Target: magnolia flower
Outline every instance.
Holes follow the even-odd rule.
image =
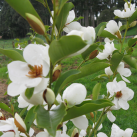
[[[81,104],[85,99],[87,94],[87,90],[86,90],[85,86],[79,83],[74,83],[72,84],[65,89],[63,93],[63,97],[62,95],[64,101],[69,105],[71,106]]]
[[[110,56],[111,56],[114,50],[116,50],[115,46],[114,48],[114,43],[112,42],[113,43],[109,43],[107,42],[104,46],[103,52],[99,52],[99,53],[96,57],[101,60],[106,59]]]
[[[114,41],[109,39],[110,38],[105,38],[104,41],[105,43],[109,42],[109,43]]]
[[[82,28],[78,31],[79,30],[73,30],[67,34],[67,36],[74,35],[80,36],[82,39],[86,41],[87,45],[83,48],[75,53],[70,55],[69,57],[78,55],[82,53],[89,48],[90,45],[94,42],[95,38],[95,29],[93,27],[87,26],[89,27],[80,27]]]
[[[131,74],[131,70],[127,68],[124,68],[124,62],[120,62],[119,67],[118,65],[117,72],[119,73],[123,80],[129,83],[130,83],[130,81],[124,77],[129,77]]]
[[[119,30],[122,25],[122,24],[119,20],[118,25],[114,20],[110,20],[107,24],[105,30],[109,32],[114,35],[118,35],[116,36],[121,39],[121,34]]]
[[[14,61],[9,64],[8,63],[8,67],[9,77],[12,82],[13,83],[10,83],[8,87],[7,92],[10,96],[16,96],[24,92],[28,88],[33,88],[34,86],[34,94],[45,90],[48,84],[49,79],[47,78],[45,78],[49,72],[49,61],[48,50],[49,46],[48,45],[45,47],[41,45],[31,44],[30,44],[24,49],[23,54],[23,56],[26,61],[27,62],[18,61]]]
[[[119,67],[118,65],[117,71],[120,75],[123,80],[129,83],[131,82],[127,79],[124,77],[128,77],[132,74],[131,73],[130,69],[126,68],[124,68],[124,63],[122,62],[120,62]],[[107,67],[106,69],[105,67],[105,73],[109,76],[113,75],[113,73],[111,69],[109,68],[111,67]]]
[[[8,136],[13,137],[19,137],[20,133],[21,132],[25,133],[26,131],[26,126],[24,122],[20,116],[16,113],[15,116],[15,118],[9,118],[5,120],[0,120],[0,131],[2,131],[5,133],[0,137],[10,137]],[[7,131],[6,133],[4,132]]]
[[[123,81],[118,82],[117,83],[116,78],[112,81],[114,82],[108,82],[107,85],[107,92],[111,93],[110,94],[110,97],[114,96],[114,100],[112,101],[115,105],[117,109],[122,108],[125,110],[127,110],[129,107],[129,105],[127,101],[131,100],[133,98],[134,94],[134,92],[130,89],[127,87],[126,88],[126,83]]]
[[[79,22],[73,21],[75,19],[75,15],[74,10],[71,10],[70,12],[69,10],[69,14],[66,21],[65,26],[63,29],[66,33],[68,33],[73,30],[80,30],[81,28],[81,26]],[[58,32],[56,26],[55,29],[55,33],[57,36]],[[52,18],[50,18],[50,21],[53,25],[53,21]],[[54,11],[50,12],[53,14],[51,15],[54,15]]]
[[[101,132],[100,131],[97,135],[97,137],[108,137],[105,133]]]
[[[126,2],[124,5],[124,10],[122,11],[118,10],[114,10],[115,17],[116,16],[117,16],[121,18],[126,18],[131,17],[134,12],[136,11],[135,6],[135,4],[131,4],[130,2]]]

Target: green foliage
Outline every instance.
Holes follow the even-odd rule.
[[[128,22],[129,24],[133,22],[133,21],[137,19],[137,10],[136,10],[129,19]]]
[[[128,46],[131,47],[136,45],[137,38],[132,38],[134,39],[130,39],[128,42]]]
[[[92,92],[92,96],[93,100],[97,100],[101,89],[101,83],[97,83],[94,87]]]
[[[36,114],[36,119],[38,126],[42,128],[46,128],[48,131],[50,135],[55,136],[57,127],[59,125],[63,118],[66,114],[66,108],[64,104],[63,103],[59,105],[56,108],[49,111],[46,110],[41,106],[40,105],[36,107],[36,109],[34,110]]]
[[[49,54],[51,61],[54,65],[58,63],[56,62],[58,62],[70,55],[78,51],[83,48],[87,45],[81,38],[82,37],[76,36],[63,36],[61,39],[57,40],[52,40],[54,41],[50,44],[49,53]]]
[[[103,99],[99,100],[95,100],[97,101],[90,100],[92,101],[85,101],[83,102],[79,105],[75,106],[71,108],[67,111],[67,116],[66,114],[63,120],[64,121],[68,121],[66,120],[72,119],[85,114],[92,112],[105,107],[112,106],[113,106],[113,103],[111,101]]]
[[[11,109],[4,103],[0,103],[0,108],[12,114],[13,116],[13,113]]]
[[[32,96],[34,91],[34,87],[32,88],[27,88],[25,92],[25,95],[29,100]]]

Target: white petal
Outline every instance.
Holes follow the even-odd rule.
[[[116,136],[117,132],[121,130],[117,125],[113,123],[112,127],[111,128],[111,137],[116,137],[115,134]]]
[[[97,137],[108,137],[105,133],[101,132],[100,131],[97,135]]]
[[[8,132],[4,133],[1,137],[15,137],[15,136],[14,132]]]
[[[108,119],[112,122],[113,122],[117,119],[116,118],[112,113],[111,111],[108,111],[107,114]]]
[[[48,132],[40,132],[35,136],[38,137],[49,137],[49,136]]]
[[[117,16],[121,18],[124,18],[122,12],[119,10],[114,10],[115,17],[116,16]]]
[[[49,78],[42,78],[41,82],[34,88],[34,94],[44,91],[47,87],[48,86]]]
[[[129,128],[128,127],[125,131],[125,137],[131,137],[133,132],[133,129]]]
[[[28,106],[30,104],[24,100],[22,96],[19,96],[18,99],[18,103],[19,103],[18,107],[20,108],[24,108]]]
[[[67,20],[65,24],[67,24],[71,22],[75,19],[75,14],[74,10],[70,10],[72,11],[69,11],[69,16],[68,14]]]
[[[119,99],[118,103],[121,107],[122,108],[125,110],[127,110],[129,108],[129,104],[127,103],[128,102],[121,99]]]
[[[79,128],[80,129],[85,129],[86,130],[88,126],[88,121],[86,117],[85,116],[82,116],[75,118],[71,120],[75,126]]]
[[[30,128],[29,133],[29,134],[31,137],[34,133],[34,129]]]
[[[122,22],[119,21],[118,24],[119,29],[122,25]]]
[[[28,88],[24,85],[22,84],[17,84],[12,82],[12,83],[9,84],[7,90],[7,94],[11,96],[16,96],[23,92],[26,92],[24,91]]]
[[[47,76],[49,72],[50,67],[48,63],[44,61],[43,62],[43,76]]]
[[[130,81],[126,78],[121,75],[121,77],[125,82],[130,83]]]
[[[107,67],[106,69],[105,67],[105,73],[109,76],[113,75],[113,73],[111,69],[109,68],[111,67]]]
[[[87,91],[84,85],[83,85],[79,83],[74,83],[72,84],[68,87],[67,87],[63,93],[63,100],[65,100],[66,99],[68,104],[71,105],[75,105],[79,104],[83,102],[86,96],[87,92]]]

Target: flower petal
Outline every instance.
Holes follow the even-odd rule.
[[[24,108],[28,106],[30,104],[24,100],[22,96],[19,96],[18,99],[18,103],[19,103],[18,107],[20,108]]]
[[[101,132],[100,131],[97,135],[97,137],[108,137],[105,133]]]
[[[88,126],[88,122],[87,118],[83,115],[83,116],[78,117],[71,120],[72,121],[74,125],[80,129],[85,129],[86,130]]]
[[[108,119],[112,122],[113,122],[117,119],[116,118],[112,113],[111,111],[108,111],[107,114]]]
[[[118,103],[120,107],[124,109],[125,110],[127,110],[129,107],[129,103],[128,105],[127,101],[120,99],[119,99]]]

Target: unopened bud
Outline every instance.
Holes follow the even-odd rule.
[[[122,38],[121,35],[120,31],[118,31],[115,33],[120,40]]]
[[[55,0],[55,13],[57,13],[59,9],[59,0]],[[54,3],[54,1],[52,0],[53,5]]]
[[[98,54],[98,50],[94,50],[93,53],[92,51],[89,57],[89,59],[94,59]]]
[[[45,27],[41,20],[39,19],[35,16],[29,13],[24,14],[26,15],[26,18],[31,27],[39,34],[42,35],[44,35],[45,31]]]
[[[0,120],[6,120],[5,116],[0,112]]]
[[[55,99],[55,95],[53,91],[49,88],[47,88],[43,93],[43,97],[45,101],[48,105],[52,105],[54,103]]]
[[[134,21],[128,26],[132,27],[136,26],[137,22],[137,21]]]
[[[91,111],[90,115],[93,119],[94,117],[94,113],[92,112]]]
[[[79,133],[77,128],[75,128],[72,133],[71,136],[72,137],[79,137]]]
[[[16,113],[15,112],[14,122],[19,131],[25,133],[26,131],[26,126],[22,118]]]
[[[61,70],[61,65],[57,65],[59,66],[55,67],[53,71],[52,82],[56,81],[59,76],[60,76]]]

